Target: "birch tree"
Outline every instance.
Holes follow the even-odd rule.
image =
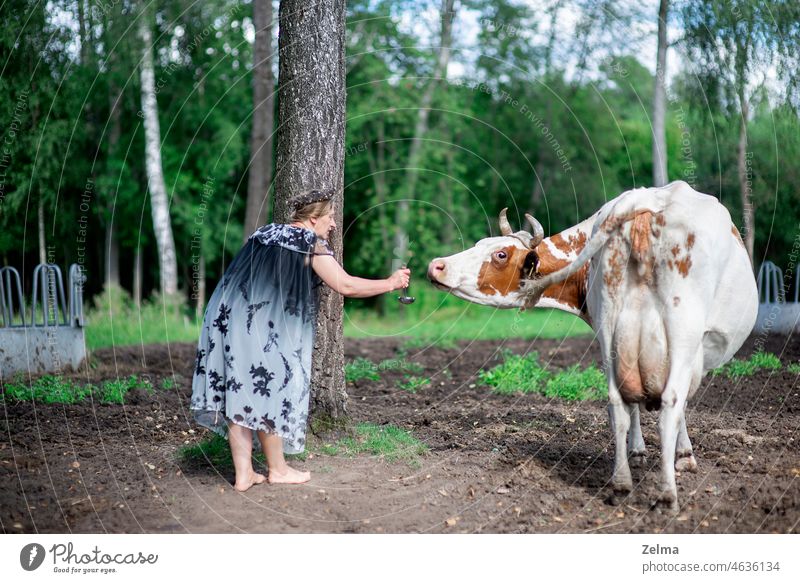
[[[163,173],[160,144],[161,140],[154,78],[153,45],[151,30],[151,12],[145,7],[139,17],[138,28],[142,46],[142,58],[140,66],[142,115],[144,119],[145,155],[145,163],[155,236],[158,250],[161,293],[171,296],[177,293],[177,261],[169,211],[169,206]]]
[[[253,64],[253,109],[252,130],[250,144],[250,164],[248,176],[248,192],[243,236],[245,241],[254,230],[267,222],[269,206],[269,191],[272,174],[272,141],[274,109],[274,80],[272,70],[272,21],[273,17],[272,0],[253,0],[253,21],[255,29]]]
[[[668,0],[660,0],[658,19],[658,34],[657,57],[653,104],[653,120],[652,124],[653,138],[653,186],[659,187],[665,185],[668,181],[665,123],[666,95],[665,85],[666,81],[666,56],[668,44],[667,33]]]

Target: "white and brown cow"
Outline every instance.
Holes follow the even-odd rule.
[[[684,419],[685,405],[706,372],[728,361],[747,338],[755,323],[758,304],[757,289],[748,255],[727,210],[716,198],[697,192],[684,182],[674,182],[662,188],[642,188],[626,192],[607,203],[589,219],[545,239],[541,225],[529,215],[525,215],[534,233],[512,232],[503,210],[500,217],[502,236],[483,239],[464,252],[430,261],[427,278],[437,287],[471,302],[503,308],[550,307],[576,314],[591,325],[599,341],[609,389],[609,415],[616,442],[615,466],[612,484],[617,492],[627,493],[633,488],[629,462],[640,461],[646,450],[639,425],[639,405],[660,409],[659,429],[661,441],[662,489],[660,501],[678,510],[675,471],[697,469]]]

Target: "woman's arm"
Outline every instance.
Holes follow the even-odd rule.
[[[363,298],[378,295],[402,288],[407,286],[410,274],[410,269],[400,269],[386,279],[374,280],[355,277],[348,274],[331,255],[317,255],[312,263],[315,272],[332,289],[347,297]]]

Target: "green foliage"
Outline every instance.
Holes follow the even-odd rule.
[[[103,347],[172,342],[197,342],[199,335],[199,323],[189,316],[189,310],[181,298],[168,299],[156,294],[137,307],[130,296],[124,289],[115,286],[107,287],[95,297],[93,305],[85,310],[85,333],[87,346],[90,350]]]
[[[139,389],[152,390],[152,386],[148,380],[139,378],[135,375],[120,379],[107,381],[99,387],[91,384],[81,385],[69,379],[56,375],[43,375],[28,385],[16,378],[13,382],[5,384],[5,395],[11,399],[23,401],[34,401],[49,404],[55,403],[72,404],[82,401],[90,397],[101,403],[108,404],[122,404],[127,393],[132,390]]]
[[[550,374],[538,363],[538,353],[532,352],[522,356],[513,354],[505,351],[503,363],[487,371],[480,371],[479,376],[480,381],[495,388],[495,392],[503,394],[524,393],[542,393]]]
[[[607,381],[604,374],[594,364],[582,370],[577,364],[568,369],[552,373],[541,366],[538,360],[538,354],[534,352],[521,356],[505,351],[504,362],[487,371],[480,371],[479,378],[482,382],[494,388],[495,392],[503,394],[534,393],[570,400],[582,400],[603,399],[607,398]]]
[[[409,375],[404,375],[402,380],[398,380],[397,383],[398,388],[415,394],[420,389],[430,384],[431,380],[428,378]]]
[[[793,374],[800,374],[800,363],[792,363],[788,365],[787,364],[786,369],[787,371]]]
[[[81,385],[57,375],[43,375],[29,385],[18,381],[5,384],[5,396],[18,401],[34,401],[49,404],[55,403],[72,404],[79,402],[90,396],[95,388],[91,385]]]
[[[557,373],[547,381],[544,394],[549,397],[556,397],[571,400],[605,400],[608,396],[608,387],[607,380],[603,372],[594,365],[591,365],[582,371],[578,365],[574,365],[568,369]]]
[[[751,376],[762,370],[778,370],[782,366],[779,358],[775,355],[771,353],[761,352],[755,352],[748,360],[733,359],[721,367],[711,371],[712,376],[717,376],[721,375],[734,379]]]
[[[346,382],[353,382],[366,379],[367,380],[376,381],[380,380],[380,376],[378,372],[377,367],[373,362],[360,356],[350,363],[345,363],[345,376]]]
[[[428,452],[429,448],[423,443],[413,436],[410,432],[392,425],[379,425],[368,423],[359,423],[355,429],[355,436],[344,438],[337,443],[335,448],[336,454],[352,456],[364,453],[381,457],[390,462],[401,460],[413,464],[418,463],[418,458]]]

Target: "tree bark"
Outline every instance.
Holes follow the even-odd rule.
[[[39,259],[40,264],[48,263],[47,259],[46,238],[46,231],[44,213],[44,202],[40,196],[38,203],[37,222],[38,228],[39,250]]]
[[[119,247],[117,233],[113,228],[113,224],[109,221],[105,230],[105,241],[104,248],[106,260],[105,265],[106,269],[105,280],[106,285],[120,286],[119,271]]]
[[[151,197],[151,206],[154,229],[158,251],[161,294],[172,296],[178,292],[177,277],[177,264],[174,240],[170,221],[169,206],[163,174],[160,146],[160,130],[154,78],[153,49],[151,30],[151,20],[149,11],[145,8],[139,20],[139,33],[142,43],[143,56],[141,66],[141,99],[145,133],[145,157],[148,186]]]
[[[657,187],[665,185],[668,181],[666,140],[665,129],[665,115],[666,95],[665,84],[666,68],[668,0],[660,0],[658,23],[658,37],[657,60],[653,104],[653,185]]]
[[[137,242],[134,255],[133,272],[133,300],[134,304],[137,308],[141,308],[142,296],[142,271],[141,248],[140,244]]]
[[[334,189],[335,221],[341,226],[343,201],[345,116],[345,0],[322,0],[312,3],[301,0],[281,0],[280,9],[277,157],[275,191],[275,221],[286,222],[289,218],[288,200],[293,196],[314,189]],[[324,286],[321,290],[313,360],[311,410],[317,417],[342,422],[347,417],[345,385],[342,317],[343,297]],[[334,232],[330,239],[337,261],[342,262],[342,247],[340,233]]]
[[[272,141],[274,109],[274,80],[272,70],[272,0],[253,0],[253,19],[255,30],[253,74],[254,107],[250,145],[250,164],[248,176],[248,192],[243,236],[245,241],[260,226],[267,222],[269,206],[269,190],[272,177]]]
[[[743,225],[744,243],[752,264],[754,260],[754,210],[752,200],[752,191],[751,176],[747,161],[747,121],[749,113],[749,104],[746,95],[746,89],[740,85],[739,92],[741,117],[737,156],[737,170],[743,214]]]
[[[440,45],[436,64],[432,78],[427,85],[420,101],[413,137],[411,141],[405,181],[406,186],[404,195],[397,205],[395,223],[394,256],[398,264],[407,262],[409,241],[407,230],[409,218],[409,203],[414,197],[424,137],[428,129],[428,118],[435,90],[440,79],[446,79],[451,50],[454,0],[442,0],[441,9],[441,28]]]

